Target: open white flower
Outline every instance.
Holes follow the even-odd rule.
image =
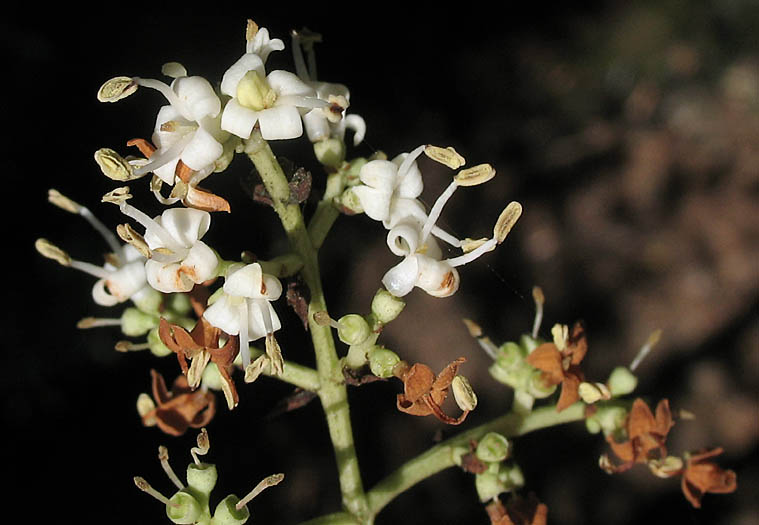
[[[126,198],[119,201],[121,212],[134,219],[145,228],[144,240],[150,252],[150,258],[144,264],[148,283],[155,289],[163,293],[190,292],[194,286],[215,277],[218,264],[218,256],[210,247],[200,240],[210,227],[210,214],[204,211],[190,208],[173,208],[165,210],[161,215],[152,219],[141,211],[126,203]]]
[[[65,197],[55,190],[50,190],[48,198],[50,202],[67,211],[80,215],[103,237],[111,250],[103,266],[73,259],[66,253],[43,239],[37,240],[36,247],[42,254],[57,261],[65,266],[71,267],[98,278],[92,290],[92,297],[97,304],[104,306],[113,306],[131,299],[135,304],[147,307],[148,303],[155,303],[153,295],[155,293],[147,283],[145,268],[145,258],[133,246],[120,244],[115,235],[87,208]]]
[[[261,39],[257,40],[264,29],[252,32],[248,27],[246,53],[224,73],[221,84],[221,92],[231,98],[224,108],[221,119],[221,129],[247,140],[257,124],[260,128],[261,136],[266,140],[273,140],[297,138],[303,134],[302,115],[314,108],[329,106],[326,101],[319,100],[314,90],[293,73],[281,70],[276,70],[266,74],[264,65],[267,53],[280,47],[272,46],[272,42],[282,42],[276,40]],[[264,40],[268,40],[268,44],[262,44]],[[265,56],[258,55],[263,51]]]
[[[331,138],[344,139],[346,129],[350,129],[354,132],[353,141],[354,147],[362,142],[366,132],[366,124],[363,118],[358,115],[346,113],[350,100],[350,92],[344,84],[317,81],[316,63],[313,43],[321,41],[321,36],[317,34],[292,31],[292,43],[295,66],[298,77],[315,90],[317,98],[328,103],[326,107],[313,109],[303,116],[306,133],[311,142],[317,142]],[[305,49],[307,56],[307,62],[302,53]]]
[[[230,335],[239,335],[240,343],[240,353],[244,367],[248,368],[251,363],[251,356],[248,343],[266,336],[266,349],[275,372],[282,371],[282,356],[273,334],[281,328],[281,323],[271,303],[281,297],[282,285],[276,277],[263,273],[260,264],[253,263],[231,271],[226,278],[222,295],[207,308],[203,315],[208,322]]]

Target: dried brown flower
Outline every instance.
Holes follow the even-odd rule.
[[[456,425],[462,423],[468,414],[466,410],[457,418],[453,418],[445,414],[440,406],[447,398],[451,383],[456,375],[459,366],[466,361],[465,357],[460,357],[449,364],[436,376],[427,365],[417,363],[410,367],[401,367],[396,375],[404,382],[404,393],[397,396],[397,409],[405,413],[420,416],[434,415],[439,420],[447,424]]]
[[[587,352],[587,345],[584,328],[581,322],[576,322],[573,327],[565,346],[561,349],[554,343],[544,343],[533,350],[526,359],[529,364],[543,372],[543,379],[547,387],[561,384],[561,393],[556,407],[558,411],[562,411],[579,400],[579,395],[578,391],[580,383],[585,379],[579,365]]]
[[[546,505],[538,500],[534,493],[530,493],[527,498],[515,495],[510,498],[505,505],[496,499],[486,506],[486,510],[490,519],[491,525],[546,525],[548,509]]]
[[[737,489],[737,480],[736,473],[731,470],[725,470],[715,463],[707,460],[723,453],[722,447],[709,450],[704,450],[686,457],[686,466],[682,473],[681,482],[682,490],[686,498],[695,508],[700,508],[703,495],[707,493],[731,493]]]
[[[634,401],[625,423],[626,440],[618,443],[611,434],[606,438],[615,455],[624,462],[617,466],[609,464],[607,469],[611,472],[620,472],[629,469],[636,463],[646,463],[652,459],[660,459],[667,456],[666,437],[674,424],[668,400],[664,399],[657,404],[655,416],[644,400],[639,398]]]
[[[208,424],[215,414],[215,395],[211,392],[200,390],[194,391],[189,387],[186,377],[182,375],[178,376],[174,382],[169,392],[163,376],[155,370],[151,370],[152,384],[152,401],[148,401],[150,407],[146,407],[143,400],[141,405],[138,401],[138,409],[143,408],[140,412],[144,426],[157,426],[168,435],[179,436],[185,433],[189,427],[200,428]]]

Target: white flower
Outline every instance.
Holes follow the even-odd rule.
[[[262,137],[266,140],[291,139],[299,137],[303,132],[302,115],[314,108],[328,106],[328,102],[319,100],[314,90],[294,74],[286,71],[276,70],[266,74],[264,64],[269,52],[283,48],[280,40],[268,40],[268,31],[265,38],[259,37],[266,29],[257,30],[252,34],[248,31],[247,38],[246,53],[224,73],[221,84],[221,92],[232,98],[223,109],[220,128],[244,139],[249,138],[255,126],[259,126]]]
[[[321,40],[321,35],[298,32],[292,32],[292,43],[296,72],[299,78],[314,89],[318,98],[328,103],[327,107],[311,109],[303,118],[306,132],[310,142],[316,142],[335,137],[343,141],[346,129],[352,129],[354,133],[353,144],[357,145],[362,142],[366,132],[366,124],[363,118],[358,115],[346,113],[350,100],[350,93],[347,87],[341,84],[317,81],[315,56],[312,44]],[[308,66],[303,56],[303,49],[308,53]]]
[[[207,308],[203,315],[208,322],[230,335],[239,335],[241,356],[243,365],[246,369],[251,363],[251,356],[248,343],[266,337],[267,352],[272,360],[275,369],[282,370],[281,357],[273,333],[281,328],[281,323],[271,303],[279,298],[282,292],[282,285],[276,277],[263,273],[260,264],[253,263],[232,271],[226,278],[222,295]]]
[[[214,251],[200,240],[210,227],[210,214],[204,211],[190,208],[174,208],[165,210],[161,215],[152,219],[123,200],[119,203],[122,213],[134,219],[146,228],[144,239],[150,251],[151,257],[145,263],[145,270],[148,283],[155,289],[163,293],[182,292],[189,292],[195,285],[215,277],[218,264],[218,259]]]
[[[113,233],[85,207],[65,197],[55,190],[49,190],[49,197],[50,202],[65,210],[82,216],[105,240],[111,251],[105,264],[101,266],[73,259],[60,249],[41,239],[36,242],[37,249],[44,255],[55,259],[62,264],[76,269],[98,278],[92,289],[92,297],[97,304],[104,306],[112,306],[131,299],[136,304],[146,306],[152,299],[153,290],[148,286],[145,269],[145,259],[133,246],[120,244]]]

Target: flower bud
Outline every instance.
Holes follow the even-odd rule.
[[[500,465],[498,476],[501,482],[505,485],[507,490],[511,490],[523,487],[525,483],[524,475],[520,467],[516,464],[513,463],[508,465],[504,464]]]
[[[394,367],[400,362],[400,357],[392,351],[383,347],[374,346],[368,353],[369,364],[371,372],[377,377],[388,378],[392,376]]]
[[[352,188],[348,188],[341,194],[335,198],[335,203],[344,213],[351,214],[359,214],[364,212],[364,209],[359,198],[352,190]]]
[[[145,334],[158,325],[158,321],[156,317],[146,313],[136,308],[130,307],[124,310],[121,317],[121,329],[124,334],[128,336],[140,336]]]
[[[163,295],[159,292],[151,287],[147,286],[129,299],[136,305],[136,307],[144,312],[158,314],[163,301]]]
[[[172,354],[172,350],[165,345],[160,338],[159,332],[157,327],[148,332],[147,341],[149,348],[150,352],[154,355],[158,357],[164,357]]]
[[[184,490],[180,490],[168,502],[166,506],[166,513],[168,518],[175,524],[187,525],[196,523],[202,512],[202,507],[195,497]]]
[[[313,144],[314,153],[318,161],[323,165],[337,169],[341,166],[345,159],[345,145],[341,140],[334,138],[326,138],[328,139],[318,141]]]
[[[607,384],[612,396],[617,397],[629,394],[633,392],[637,386],[637,378],[630,370],[625,367],[617,367],[612,372],[607,380]]]
[[[456,403],[461,410],[466,412],[474,410],[476,407],[478,402],[477,397],[471,385],[466,377],[457,374],[452,381],[451,387]]]
[[[187,469],[187,483],[190,488],[208,497],[216,484],[218,477],[217,469],[214,464],[200,463],[191,463]]]
[[[504,436],[495,432],[488,432],[479,442],[475,452],[479,460],[487,462],[499,462],[508,458],[511,454],[511,442],[507,440]]]
[[[475,475],[475,487],[481,502],[486,502],[491,500],[503,492],[508,490],[506,486],[499,478],[498,474],[488,471],[481,473]]]
[[[361,316],[357,314],[349,314],[340,318],[337,323],[338,336],[341,341],[349,345],[356,345],[361,343],[367,339],[371,333],[371,329],[365,319]]]
[[[538,399],[542,399],[552,395],[555,391],[558,385],[547,385],[544,379],[544,372],[537,369],[532,369],[527,385],[527,391],[533,396]]]
[[[397,318],[405,307],[405,301],[401,298],[397,297],[393,295],[385,289],[381,287],[372,299],[371,307],[371,311],[379,322],[383,324],[387,324]]]
[[[213,525],[242,525],[248,520],[250,513],[246,506],[242,506],[239,510],[235,507],[240,500],[234,495],[229,495],[218,504],[214,512],[213,519]]]

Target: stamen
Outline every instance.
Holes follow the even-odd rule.
[[[247,300],[243,298],[238,308],[239,321],[240,325],[239,332],[239,344],[243,368],[247,369],[251,362],[251,358],[250,349],[248,345],[249,341],[248,330],[248,309]]]
[[[434,236],[450,245],[454,247],[458,247],[462,248],[465,252],[470,251],[464,248],[464,241],[460,240],[442,229],[435,225],[432,228],[430,233]]]
[[[158,452],[159,452],[158,456],[162,467],[165,472],[174,485],[180,490],[184,489],[184,486],[181,482],[176,474],[171,467],[169,463],[169,458],[168,449],[164,446],[159,446]]]
[[[427,145],[424,149],[426,156],[452,169],[457,169],[466,163],[465,159],[452,147],[443,148],[441,147],[431,145]]]
[[[137,344],[130,341],[123,340],[117,342],[114,347],[116,351],[120,352],[141,351],[150,349],[150,344],[148,343]]]
[[[499,217],[494,228],[494,236],[498,244],[502,243],[508,235],[522,213],[522,208],[521,204],[515,201],[510,202]]]
[[[132,168],[135,177],[140,177],[156,170],[174,160],[179,158],[185,148],[194,137],[194,133],[190,132],[183,135],[179,140],[164,151],[158,150],[150,157],[149,161],[143,165],[136,168]]]
[[[176,253],[183,253],[186,251],[185,247],[179,244],[167,230],[153,219],[143,212],[128,204],[125,199],[118,204],[122,213],[135,220],[149,231],[157,236],[166,248]]]
[[[191,448],[191,455],[196,465],[200,465],[201,463],[198,458],[198,455],[205,455],[209,452],[210,448],[210,443],[207,431],[205,428],[201,428],[201,432],[197,437],[197,447]]]
[[[152,258],[153,254],[143,236],[138,233],[130,224],[119,224],[117,227],[117,235],[125,242],[133,246],[143,256],[148,259]]]
[[[296,73],[304,82],[309,82],[316,79],[312,79],[306,66],[301,47],[301,42],[299,33],[294,30],[291,33],[292,47]]]
[[[163,82],[152,79],[146,79],[135,77],[133,80],[137,85],[157,90],[166,98],[170,105],[179,111],[183,116],[189,120],[193,120],[188,116],[183,113],[184,106],[181,102],[176,94],[170,86]]]
[[[473,261],[482,255],[495,249],[498,243],[496,239],[489,239],[473,250],[460,256],[445,260],[451,267],[455,267],[463,265]]]
[[[533,299],[535,303],[536,309],[532,332],[531,334],[533,339],[537,338],[540,327],[542,323],[543,315],[543,307],[545,300],[544,295],[541,288],[537,286],[533,286],[532,293]]]
[[[63,195],[55,189],[48,189],[48,201],[51,203],[64,210],[74,214],[79,214],[83,206],[68,198]]]
[[[466,319],[462,319],[470,335],[475,338],[483,350],[493,359],[497,359],[499,353],[498,348],[488,337],[484,335],[481,328],[477,323],[465,318]]]
[[[238,502],[235,506],[235,509],[239,511],[241,509],[245,506],[259,494],[264,490],[270,487],[275,486],[281,482],[284,478],[284,473],[280,473],[269,476],[257,484],[255,488]]]
[[[134,480],[136,487],[150,495],[165,505],[169,505],[169,499],[164,496],[159,492],[152,487],[144,478],[135,475]]]
[[[403,179],[410,168],[411,164],[422,154],[426,147],[427,146],[423,145],[418,147],[409,153],[405,158],[401,164],[398,170],[399,179]]]
[[[460,186],[465,186],[465,187],[483,184],[491,180],[496,174],[495,169],[489,164],[482,164],[462,170],[454,176],[454,181]]]
[[[643,360],[650,352],[653,348],[659,341],[661,336],[662,331],[661,329],[657,329],[650,335],[646,342],[641,348],[631,363],[629,368],[632,373],[640,364]]]
[[[458,187],[455,181],[448,186],[438,198],[431,209],[423,227],[420,238],[420,244],[424,243],[438,219],[439,219],[442,209]]]
[[[68,253],[56,246],[46,239],[40,238],[35,241],[35,249],[43,256],[54,260],[63,266],[70,266],[72,261]]]
[[[94,158],[104,175],[113,180],[120,181],[127,181],[136,179],[141,177],[144,173],[137,173],[133,165],[118,153],[110,148],[101,148],[94,153]]]
[[[460,242],[460,247],[464,253],[468,253],[478,248],[484,244],[489,240],[485,238],[475,239],[467,238]]]
[[[88,329],[102,327],[119,326],[123,325],[121,319],[107,318],[103,318],[87,317],[80,320],[77,324],[77,328],[82,329]]]
[[[255,381],[263,372],[265,367],[269,364],[270,360],[266,354],[260,356],[255,360],[248,366],[244,368],[244,383],[251,383]]]
[[[339,329],[339,324],[333,319],[329,315],[326,311],[318,311],[313,314],[313,318],[316,323],[321,326],[329,326],[335,329]]]

